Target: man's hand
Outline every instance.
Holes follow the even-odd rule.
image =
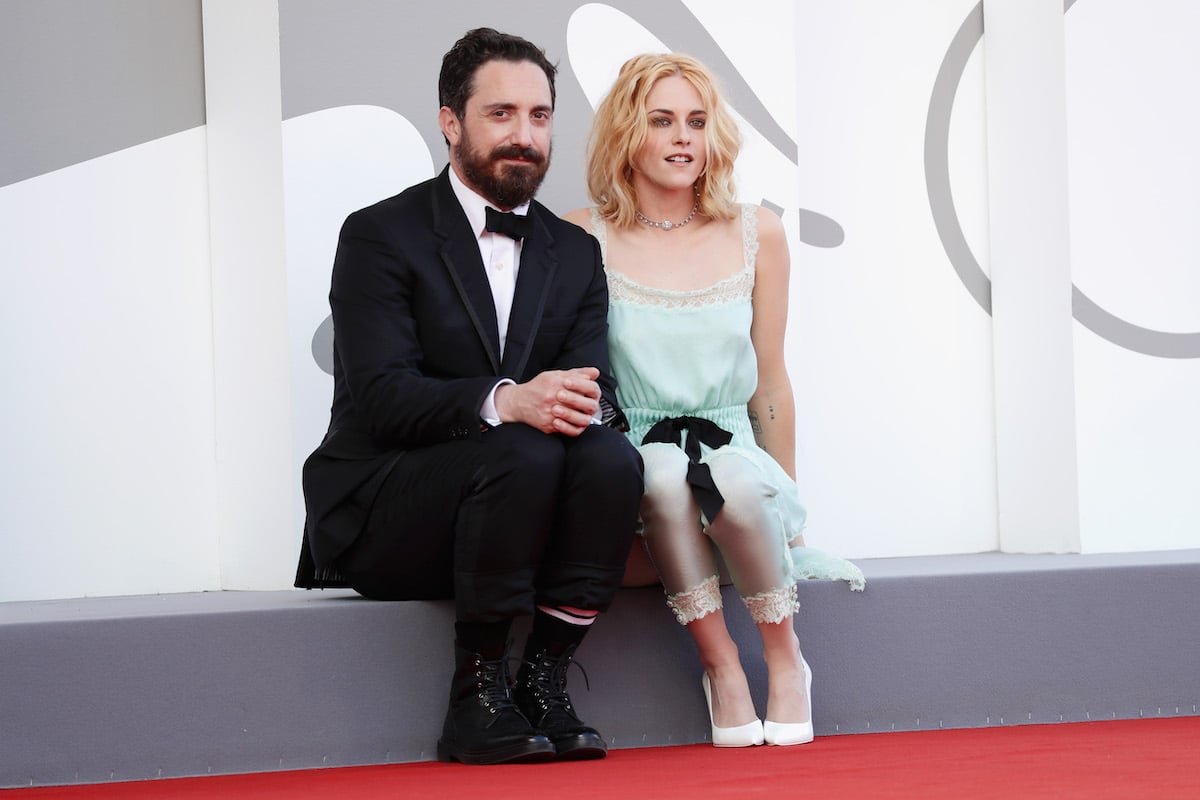
[[[542,372],[526,383],[501,385],[495,392],[494,400],[501,422],[521,422],[546,433],[559,433],[574,437],[580,435],[591,423],[599,407],[600,389],[597,380],[600,371],[592,366],[572,369]]]

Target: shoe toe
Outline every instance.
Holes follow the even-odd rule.
[[[597,732],[588,730],[553,741],[557,752],[557,760],[567,761],[600,759],[605,757],[607,753],[607,746],[603,739]]]

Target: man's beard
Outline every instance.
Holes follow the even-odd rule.
[[[524,204],[533,198],[541,184],[549,167],[549,148],[545,154],[534,148],[523,148],[515,146],[499,146],[487,154],[482,154],[473,148],[464,129],[459,142],[454,148],[465,180],[476,192],[501,209],[508,209]],[[506,164],[496,168],[498,161],[507,158],[523,158],[528,162],[524,165]]]

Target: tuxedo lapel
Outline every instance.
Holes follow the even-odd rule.
[[[521,381],[544,310],[553,276],[559,265],[553,238],[541,215],[549,212],[534,202],[528,212],[534,218],[533,231],[522,243],[520,264],[510,317],[503,360],[500,373]]]
[[[446,167],[434,182],[434,230],[444,241],[438,253],[485,348],[494,373],[500,375],[499,342],[498,326],[492,293],[480,255],[476,237],[450,185]]]

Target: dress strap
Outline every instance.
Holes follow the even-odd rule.
[[[597,207],[590,207],[590,219],[593,235],[597,240],[600,246],[602,255],[602,259],[607,265],[607,247],[606,224],[605,220],[600,214]]]
[[[741,213],[744,266],[753,271],[759,246],[757,235],[757,212],[758,206],[746,203],[741,205]]]

